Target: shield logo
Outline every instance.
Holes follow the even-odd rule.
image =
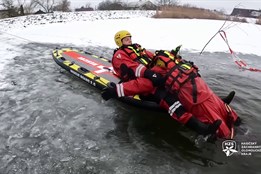
[[[235,141],[231,140],[226,140],[222,142],[222,146],[223,152],[227,155],[225,156],[230,156],[234,153],[239,152],[235,149],[237,148],[236,143]]]

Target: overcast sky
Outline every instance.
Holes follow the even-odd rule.
[[[261,0],[179,0],[177,1],[181,4],[190,4],[194,6],[210,9],[218,9],[218,10],[222,9],[226,11],[227,13],[231,13],[234,7],[245,8],[255,9],[257,10],[261,9]],[[70,0],[71,2],[71,7],[73,8],[83,6],[88,3],[93,7],[97,6],[100,2],[104,1],[106,0]],[[120,0],[126,2],[139,1],[137,0]],[[156,2],[158,0],[151,0],[152,2]]]
[[[258,10],[261,9],[261,0],[179,0],[179,2],[183,3],[187,3],[200,7],[211,9],[223,9],[227,11],[227,12],[232,11],[234,7],[243,8],[254,9]]]

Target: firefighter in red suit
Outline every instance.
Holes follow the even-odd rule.
[[[159,87],[160,85],[164,86],[165,80],[160,74],[153,71],[154,70],[149,69],[153,62],[154,54],[144,49],[138,44],[132,44],[131,35],[128,31],[123,30],[116,33],[115,36],[115,41],[119,48],[115,50],[112,60],[112,64],[116,75],[117,75],[121,78],[122,82],[118,84],[110,83],[107,88],[103,91],[102,96],[105,100],[112,98],[128,96],[132,96],[137,94],[141,94],[145,95],[153,94],[155,101],[160,104],[160,106],[166,109],[172,117],[198,133],[204,135],[211,134],[215,134],[217,130],[221,123],[221,120],[218,119],[214,120],[210,123],[204,123],[200,121],[195,117],[191,113],[187,112],[179,100],[177,94],[171,94],[166,92],[165,88]]]
[[[154,61],[154,65],[152,70],[159,73],[165,77],[166,79],[165,85],[166,89],[172,93],[177,95],[180,101],[187,111],[191,113],[196,117],[203,122],[213,123],[217,119],[223,120],[217,133],[219,137],[226,138],[233,138],[233,124],[237,125],[240,121],[235,111],[226,103],[219,98],[208,86],[205,82],[200,76],[198,72],[198,67],[193,64],[195,63],[184,60],[179,56],[173,52],[161,50],[155,52]]]

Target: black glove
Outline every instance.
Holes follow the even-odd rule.
[[[108,83],[106,88],[104,88],[102,93],[101,95],[103,99],[107,101],[108,100],[112,98],[116,98],[118,97],[116,89],[116,84],[112,82],[111,82],[109,83]]]
[[[152,71],[153,70],[146,69],[144,73],[144,77],[150,79],[152,82],[154,86],[163,86],[165,84],[165,80],[167,79],[163,78],[163,76],[159,74]]]
[[[175,57],[179,58],[180,56],[180,58],[182,57],[178,54],[182,45],[177,46],[174,50],[173,48],[171,51],[171,52]]]

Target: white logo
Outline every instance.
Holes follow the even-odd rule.
[[[121,54],[118,54],[116,57],[116,58],[121,59]]]
[[[238,152],[236,149],[236,142],[232,140],[227,140],[222,142],[222,146],[223,152],[227,155],[225,156],[230,156],[234,153]]]

